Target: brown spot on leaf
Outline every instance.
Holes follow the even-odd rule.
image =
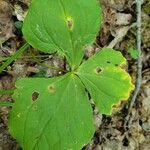
[[[33,92],[32,95],[32,101],[36,101],[38,99],[39,95],[39,93],[37,92]]]
[[[112,62],[108,61],[106,62],[109,64]]]
[[[73,28],[73,19],[70,17],[68,17],[67,20],[67,25],[70,30],[74,29]]]
[[[96,70],[96,74],[100,74],[102,71],[103,70],[99,67],[97,67]]]
[[[48,85],[48,89],[49,93],[54,93],[56,90],[54,85],[50,85],[49,87]]]

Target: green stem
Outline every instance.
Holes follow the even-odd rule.
[[[10,95],[14,93],[14,92],[13,88],[12,90],[0,90],[0,95],[7,95],[5,94]]]
[[[0,73],[4,71],[4,69],[8,67],[14,60],[21,56],[26,49],[30,46],[27,42],[26,44],[24,44],[19,50],[18,49],[14,55],[12,55],[5,63],[4,62],[2,66],[0,66]]]
[[[44,67],[46,67],[50,69],[57,70],[57,71],[68,72],[64,70],[57,67],[51,66],[44,64],[40,63],[38,59],[31,53],[30,54],[32,58],[32,61],[34,61],[40,65]]]
[[[5,61],[9,59],[11,57],[0,57],[0,61]]]
[[[0,107],[8,107],[13,106],[13,103],[11,102],[0,102]]]
[[[9,57],[0,57],[0,61],[5,61],[11,58]],[[42,55],[44,56],[40,55],[39,56],[35,56],[34,57],[38,58],[43,58],[51,56],[49,55]],[[21,57],[18,58],[34,58],[32,57],[34,56],[21,56]]]

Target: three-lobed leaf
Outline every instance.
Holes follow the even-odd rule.
[[[41,78],[27,78],[17,81],[14,96],[15,103],[12,110],[10,114],[9,124],[10,132],[18,141],[24,150],[38,150],[47,149],[60,150],[58,149],[65,150],[70,149],[75,150],[79,150],[91,139],[94,132],[92,113],[92,108],[90,105],[85,87],[90,94],[100,112],[104,114],[110,114],[112,110],[112,106],[118,104],[121,100],[125,100],[129,98],[129,94],[134,87],[132,83],[129,74],[125,70],[121,68],[126,63],[125,59],[120,52],[117,52],[111,49],[106,49],[106,48],[96,54],[87,61],[82,64],[74,73],[68,73],[64,76],[51,78],[47,79]]]
[[[100,112],[106,114],[110,114],[112,110],[112,106],[117,104],[122,100],[128,99],[130,93],[133,88],[129,74],[121,67],[125,64],[125,59],[120,52],[117,52],[111,49],[104,49],[82,64],[81,61],[84,54],[85,46],[93,42],[101,24],[101,9],[98,4],[98,0],[37,0],[33,0],[27,16],[24,23],[23,32],[26,39],[32,46],[46,53],[52,53],[57,51],[65,55],[73,71],[62,76],[47,79],[41,78],[28,78],[20,79],[16,84],[16,89],[13,98],[16,101],[11,112],[10,111],[9,126],[10,132],[13,136],[20,143],[21,147],[25,150],[80,150],[91,139],[94,132],[92,113],[92,108],[88,100],[87,91],[89,92]]]

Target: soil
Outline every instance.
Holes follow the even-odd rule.
[[[94,112],[95,124],[97,129],[93,138],[87,146],[82,149],[87,150],[150,150],[150,25],[150,0],[144,0],[142,6],[142,58],[143,62],[142,77],[143,77],[141,90],[131,111],[130,120],[129,124],[125,124],[125,119],[128,112],[128,107],[129,101],[122,102],[118,108],[115,108],[111,116],[101,115],[95,108]],[[94,44],[87,48],[85,55],[85,58],[89,58],[99,49],[105,46],[113,46],[115,50],[120,50],[126,58],[128,62],[126,69],[130,74],[134,83],[136,82],[137,66],[137,59],[132,57],[129,51],[130,48],[136,48],[137,41],[136,40],[136,27],[131,27],[136,21],[136,3],[132,0],[100,0],[103,8],[103,25],[97,36],[97,38]],[[15,81],[22,77],[35,76],[41,76],[50,77],[59,75],[59,72],[49,68],[46,66],[60,67],[58,68],[64,69],[67,65],[64,59],[59,57],[56,55],[46,55],[32,48],[26,52],[25,52],[23,57],[16,60],[3,71],[0,75],[0,89],[11,89],[15,88]],[[7,58],[15,53],[17,48],[21,46],[25,40],[24,39],[21,31],[22,23],[27,13],[31,0],[0,0],[0,66],[5,60],[1,58]],[[21,150],[21,149],[15,140],[11,136],[8,131],[7,122],[8,124],[8,114],[11,108],[5,107],[0,108],[0,150]],[[7,95],[0,96],[0,101],[12,101],[11,96]],[[32,55],[37,56],[36,60],[29,56]],[[114,43],[114,39],[119,39]],[[131,96],[129,100],[132,98],[132,93]]]

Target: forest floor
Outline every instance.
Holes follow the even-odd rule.
[[[125,125],[125,119],[128,113],[128,107],[129,101],[122,102],[120,107],[115,109],[114,110],[111,116],[101,115],[95,109],[95,123],[97,130],[92,140],[84,149],[87,150],[150,150],[150,0],[144,0],[142,6],[142,62],[143,69],[142,70],[142,87],[134,105],[130,112],[129,119],[129,123]],[[134,83],[136,82],[137,66],[137,56],[138,54],[136,49],[137,45],[136,37],[137,29],[135,25],[137,19],[136,2],[132,0],[101,0],[103,11],[103,25],[94,44],[87,48],[85,55],[86,59],[94,54],[98,48],[106,46],[112,47],[117,50],[120,50],[126,58],[128,62],[127,70],[130,74]],[[9,56],[13,55],[16,51],[24,42],[21,30],[23,21],[30,4],[30,0],[0,0],[0,65],[7,60]],[[15,88],[15,82],[18,78],[35,75],[49,77],[58,75],[58,72],[48,68],[46,66],[50,65],[55,67],[64,68],[65,62],[56,55],[45,55],[34,49],[29,49],[31,50],[24,53],[23,57],[17,59],[0,74],[0,89],[11,89]],[[9,134],[7,125],[8,119],[8,114],[11,108],[3,107],[0,110],[0,150],[18,150],[21,148]],[[0,96],[0,101],[12,101],[11,96],[7,95]],[[34,55],[37,59],[32,59]],[[130,100],[133,95],[131,94]]]

